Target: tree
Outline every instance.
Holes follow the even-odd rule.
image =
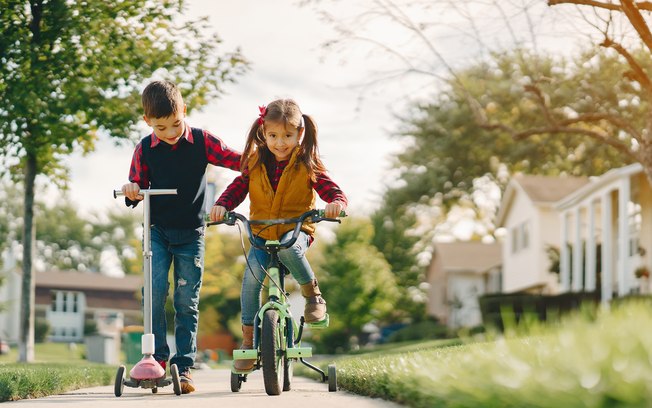
[[[398,292],[395,279],[385,259],[370,242],[373,232],[373,226],[364,219],[347,219],[337,230],[335,242],[326,246],[324,254],[324,262],[316,273],[327,303],[328,311],[331,317],[329,329],[323,333],[314,333],[313,338],[325,352],[333,352],[340,348],[349,349],[351,337],[361,335],[364,324],[376,321],[384,321],[391,315],[396,307]]]
[[[145,80],[154,76],[162,76],[178,82],[189,107],[200,107],[209,99],[220,95],[224,83],[232,80],[248,66],[239,52],[218,53],[219,39],[216,35],[206,35],[206,20],[182,22],[179,17],[184,8],[182,0],[149,1],[133,0],[120,2],[47,0],[0,0],[0,101],[0,155],[14,179],[24,182],[23,278],[19,361],[33,361],[33,314],[34,286],[32,278],[32,256],[35,238],[34,205],[35,181],[39,175],[47,177],[58,185],[65,186],[67,172],[62,160],[73,151],[91,152],[99,134],[106,134],[124,140],[134,137],[138,121],[139,91]]]

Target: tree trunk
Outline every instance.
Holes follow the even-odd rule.
[[[32,153],[27,153],[25,167],[24,223],[23,236],[23,260],[22,269],[23,273],[20,317],[19,362],[34,362],[34,314],[35,292],[35,284],[32,271],[32,258],[35,238],[34,217],[34,191],[36,172],[36,156]]]

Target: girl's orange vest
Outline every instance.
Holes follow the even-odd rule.
[[[284,170],[277,187],[276,193],[273,189],[264,164],[254,165],[258,160],[258,155],[254,153],[249,162],[250,219],[257,220],[297,217],[303,213],[314,208],[315,200],[315,195],[305,163],[297,162],[298,146],[293,152],[287,166]],[[263,225],[252,225],[252,232],[257,235],[267,240],[278,240],[285,233],[294,229],[295,224],[281,224],[267,228]],[[303,224],[302,230],[311,235],[315,232],[314,224]]]

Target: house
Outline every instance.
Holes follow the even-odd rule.
[[[559,285],[558,275],[550,271],[552,262],[548,254],[548,248],[559,248],[561,223],[556,203],[589,183],[589,179],[585,177],[556,177],[521,175],[515,175],[510,181],[503,195],[497,216],[496,227],[505,228],[506,234],[502,249],[502,293],[523,292],[545,294],[558,294],[562,289]]]
[[[451,328],[472,327],[482,324],[482,320],[477,297],[484,294],[500,292],[501,288],[501,262],[502,252],[500,243],[487,244],[473,241],[467,242],[435,243],[430,264],[426,274],[429,289],[426,312]]]
[[[636,270],[649,272],[652,268],[652,254],[647,254],[652,248],[652,190],[641,165],[637,163],[631,165],[611,170],[578,189],[558,202],[554,209],[560,213],[560,241],[564,243],[561,247],[560,262],[560,289],[565,292],[599,292],[602,302],[608,302],[613,298],[637,293],[650,291],[649,278],[636,276]]]
[[[142,285],[142,275],[133,276],[129,275],[122,278],[111,277],[95,273],[88,273],[73,271],[48,271],[44,272],[34,272],[35,292],[35,317],[44,319],[50,324],[49,340],[56,341],[78,342],[84,339],[84,324],[89,320],[94,321],[100,333],[117,335],[124,325],[140,324],[142,317],[140,294]],[[0,289],[5,308],[0,314],[0,334],[11,343],[18,342],[22,273],[19,269],[13,269],[4,272],[5,282]]]

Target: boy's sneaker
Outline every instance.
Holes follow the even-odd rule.
[[[181,388],[182,394],[187,394],[192,392],[196,390],[195,389],[192,378],[190,373],[190,369],[186,368],[185,370],[179,373],[180,384]]]

